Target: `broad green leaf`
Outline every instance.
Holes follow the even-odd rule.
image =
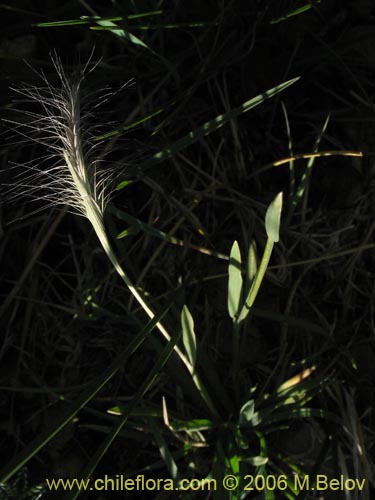
[[[192,316],[187,306],[184,304],[181,314],[181,319],[183,342],[184,346],[189,360],[193,368],[195,367],[196,357],[196,339],[194,329],[194,321]]]
[[[228,309],[229,315],[233,320],[238,313],[241,301],[242,284],[241,265],[241,256],[239,246],[236,240],[233,244],[230,255],[228,271],[229,278],[228,281]]]
[[[248,253],[247,270],[247,276],[250,283],[252,282],[256,274],[257,270],[257,261],[256,248],[256,244],[255,240],[252,240],[250,244]]]
[[[273,242],[279,242],[279,235],[280,221],[282,205],[282,192],[280,192],[275,198],[268,208],[266,215],[265,221],[265,225],[268,238]]]

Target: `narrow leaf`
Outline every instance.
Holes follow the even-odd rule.
[[[284,16],[270,20],[270,24],[277,24],[283,21],[285,21],[292,17],[297,16],[306,12],[311,9],[313,7],[311,3],[309,3],[285,14]]]
[[[228,271],[229,276],[228,283],[228,311],[231,318],[234,319],[236,316],[239,310],[241,299],[242,286],[241,263],[241,256],[239,246],[236,240],[233,244],[230,255]]]
[[[121,134],[121,133],[136,127],[145,122],[158,115],[164,111],[164,108],[160,108],[154,112],[140,118],[130,123],[125,123],[118,128],[107,133],[94,137],[94,141],[99,141]],[[115,189],[122,189],[122,182]]]
[[[238,321],[243,321],[247,316],[254,302],[259,290],[265,274],[271,256],[274,243],[268,237],[266,244],[260,264],[253,282],[247,296],[238,318]]]
[[[57,435],[74,417],[101,389],[117,372],[121,368],[128,357],[138,349],[148,335],[165,314],[167,310],[162,313],[149,322],[127,347],[108,367],[103,373],[98,376],[79,397],[68,407],[62,411],[57,419],[49,424],[28,446],[11,460],[6,465],[0,472],[0,481],[7,481],[15,474],[33,457]]]
[[[280,221],[282,205],[282,192],[280,192],[275,198],[268,208],[266,215],[265,221],[265,225],[268,238],[273,242],[279,242],[279,233]]]
[[[158,15],[162,13],[161,9],[156,11],[153,11],[125,16],[108,17],[92,16],[82,16],[78,19],[58,21],[52,22],[44,22],[40,23],[32,24],[32,26],[39,27],[56,27],[78,25],[89,24],[94,23],[100,21],[122,21],[127,19],[130,20],[150,16]]]
[[[160,430],[160,426],[157,426],[153,419],[149,419],[149,425],[156,443],[159,449],[160,454],[167,468],[172,479],[178,480],[179,474],[178,467],[173,457],[168,445],[165,440]]]
[[[256,274],[257,270],[257,261],[256,248],[256,244],[255,240],[252,240],[250,244],[248,253],[247,270],[247,277],[250,283],[252,282]]]
[[[219,115],[213,119],[206,122],[183,137],[152,156],[152,157],[139,165],[139,167],[142,171],[155,165],[174,155],[212,132],[217,130],[231,120],[252,109],[259,105],[268,99],[271,98],[300,79],[298,77],[282,83],[247,101],[238,107],[231,110],[224,114]]]
[[[138,389],[130,403],[121,413],[119,420],[113,427],[111,431],[101,443],[86,465],[81,475],[82,479],[86,480],[92,476],[98,464],[105,454],[126,423],[133,410],[136,408],[142,398],[152,385],[157,378],[162,369],[172,354],[177,343],[181,335],[177,335],[168,342],[149,373]],[[80,489],[68,492],[64,498],[64,500],[76,500],[80,493]]]
[[[300,201],[304,196],[303,209],[302,214],[304,214],[306,210],[306,206],[308,193],[309,182],[311,175],[312,169],[316,159],[321,141],[322,138],[325,133],[327,127],[330,119],[330,115],[329,113],[326,119],[321,130],[316,139],[314,145],[313,152],[310,156],[296,191],[293,196],[291,200],[290,208],[287,220],[287,224],[290,221],[296,207]],[[323,152],[319,153],[323,155]]]
[[[196,357],[196,339],[194,329],[194,321],[192,316],[187,306],[184,304],[181,314],[181,323],[182,327],[183,343],[189,360],[193,368],[195,367]]]
[[[142,42],[139,38],[133,35],[127,31],[123,29],[118,28],[118,26],[113,22],[100,19],[96,21],[99,26],[104,27],[110,31],[114,34],[122,38],[124,38],[131,42],[144,48],[148,49],[147,45]],[[90,27],[91,30],[95,27]]]

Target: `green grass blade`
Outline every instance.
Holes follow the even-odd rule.
[[[0,472],[0,482],[5,482],[15,474],[49,442],[71,421],[74,417],[103,387],[117,372],[123,365],[125,360],[138,349],[148,335],[162,318],[166,314],[166,310],[156,318],[156,317],[146,325],[136,337],[123,352],[114,361],[83,393],[80,397],[76,400],[66,409],[65,409],[57,420],[53,422],[40,434],[19,454],[6,466]]]
[[[187,306],[184,304],[181,314],[182,335],[183,339],[183,343],[189,360],[194,370],[195,367],[197,351],[196,342],[196,338],[194,328],[194,321],[192,316]]]
[[[123,38],[129,41],[135,45],[141,46],[143,48],[150,50],[150,48],[141,40],[137,37],[126,30],[118,27],[114,22],[100,19],[96,20],[96,22],[101,29],[105,29],[111,31],[115,35],[119,37]],[[95,29],[95,26],[91,26],[90,29]]]
[[[313,154],[309,159],[296,191],[292,198],[291,203],[290,210],[287,219],[287,223],[288,225],[296,207],[305,194],[305,200],[307,200],[306,195],[308,184],[311,174],[312,168],[316,159]],[[314,144],[313,153],[317,153],[319,149],[319,145],[328,125],[330,118],[330,114],[328,114],[320,132],[317,137]],[[302,212],[305,213],[306,206]]]
[[[99,141],[105,139],[118,135],[125,131],[129,130],[145,122],[158,115],[164,111],[164,108],[160,108],[154,112],[149,114],[146,116],[140,118],[129,124],[125,124],[115,130],[113,130],[110,132],[94,137],[94,141]]]
[[[261,284],[268,266],[269,261],[272,253],[273,246],[274,244],[272,240],[268,238],[261,262],[254,280],[250,289],[244,305],[239,315],[238,320],[239,322],[244,320],[247,316],[254,302],[259,290]]]
[[[59,27],[90,24],[97,23],[98,21],[107,22],[117,22],[122,21],[127,19],[132,20],[148,16],[152,16],[162,14],[163,10],[156,10],[158,11],[153,11],[125,16],[99,17],[101,16],[82,16],[78,19],[67,20],[50,22],[45,22],[33,24],[32,26],[37,27]]]
[[[311,3],[310,3],[294,10],[289,12],[283,16],[275,19],[270,20],[270,24],[277,24],[284,21],[289,19],[289,18],[297,16],[306,12],[313,8]]]
[[[255,97],[245,102],[240,106],[233,109],[224,114],[219,115],[215,118],[206,122],[169,146],[163,149],[138,166],[143,171],[171,157],[202,138],[217,130],[231,120],[252,109],[264,102],[266,100],[274,96],[299,80],[299,77],[297,77],[278,85]]]
[[[145,17],[155,16],[160,15],[163,13],[163,10],[153,10],[155,11],[150,11],[136,14],[132,14],[125,17],[130,20],[137,19]]]
[[[136,394],[129,405],[122,410],[122,414],[118,423],[113,428],[111,432],[104,440],[96,452],[87,465],[82,474],[81,478],[86,480],[91,477],[96,467],[126,423],[134,408],[136,408],[143,396],[151,386],[166,363],[172,354],[181,334],[180,333],[172,338],[164,348],[157,361],[148,375],[141,385]],[[68,493],[65,498],[67,500],[74,500],[79,496],[80,491]]]
[[[215,257],[219,259],[229,261],[229,256],[221,253],[214,250],[203,247],[200,247],[191,243],[181,240],[164,232],[117,208],[109,202],[108,207],[109,212],[118,218],[130,224],[130,228],[128,228],[117,235],[117,240],[126,237],[130,234],[135,234],[139,231],[143,231],[168,243],[182,247],[186,247],[207,255]],[[129,185],[133,181],[124,181],[117,186],[119,190]]]
[[[90,26],[89,29],[103,29],[111,31],[115,35],[121,38],[123,38],[129,41],[135,45],[139,46],[153,52],[153,50],[139,38],[131,33],[126,29],[117,25],[113,20],[120,21],[124,19],[122,17],[102,18],[98,16],[82,16],[80,19],[51,22],[36,23],[32,26],[39,27],[55,27],[79,25],[96,24],[99,26]]]
[[[212,420],[204,419],[192,419],[187,421],[175,420],[171,419],[170,424],[171,428],[176,432],[198,431],[207,430],[211,430],[215,428],[215,424]]]
[[[178,467],[161,432],[159,428],[155,423],[153,419],[149,419],[149,422],[151,429],[153,435],[157,446],[159,449],[160,454],[172,479],[178,481],[179,479],[179,474]]]
[[[138,25],[131,25],[133,26],[125,25],[123,26],[119,25],[118,28],[134,29],[146,31],[150,30],[167,29],[171,29],[194,28],[198,28],[218,25],[218,23],[212,22],[187,22],[185,23],[162,24]],[[96,30],[105,30],[111,28],[103,26],[103,27],[94,26],[89,29]]]
[[[73,19],[60,21],[46,22],[36,23],[31,26],[36,27],[47,28],[52,27],[62,27],[67,26],[82,25],[89,24],[94,21],[90,18],[86,19],[79,18],[81,19]]]
[[[272,321],[286,324],[290,327],[293,327],[301,329],[307,334],[308,333],[320,335],[326,337],[330,334],[328,331],[322,327],[312,322],[287,314],[283,314],[272,311],[264,310],[253,307],[252,310],[252,314],[257,317],[266,319]]]
[[[216,445],[215,453],[213,457],[213,460],[211,476],[213,478],[224,478],[228,471],[226,465],[227,460],[223,446],[223,441],[226,436],[219,435]],[[233,500],[233,496],[232,498],[225,489],[219,486],[213,493],[213,500]]]

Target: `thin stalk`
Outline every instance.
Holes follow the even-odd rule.
[[[106,233],[103,221],[102,212],[97,202],[89,192],[85,183],[81,180],[71,162],[68,155],[64,153],[64,158],[82,199],[86,215],[90,222],[106,254],[117,272],[135,298],[151,320],[155,319],[155,314],[145,300],[138,291],[123,269],[111,245]],[[217,412],[204,386],[200,380],[188,358],[184,355],[177,345],[174,348],[175,352],[186,367],[195,384],[212,413],[217,416]],[[167,341],[170,342],[172,337],[160,321],[156,325],[159,330]],[[79,158],[79,162],[83,165],[83,158]]]
[[[50,202],[68,204],[77,212],[88,218],[106,254],[117,272],[132,294],[151,320],[155,320],[155,313],[138,291],[122,267],[108,239],[104,224],[104,210],[106,202],[106,188],[108,181],[108,176],[101,173],[97,173],[96,164],[87,162],[85,156],[85,145],[82,138],[84,130],[82,126],[82,109],[80,101],[80,88],[88,62],[80,78],[71,82],[65,75],[60,60],[55,56],[53,63],[61,81],[61,89],[57,89],[52,86],[44,75],[40,75],[45,83],[45,87],[21,87],[18,92],[32,101],[40,103],[43,109],[42,113],[29,113],[34,120],[25,127],[32,131],[44,131],[43,138],[34,140],[48,146],[52,152],[51,157],[63,158],[63,165],[55,165],[45,170],[33,166],[29,167],[30,176],[26,184],[33,187],[33,183],[39,182],[49,193],[46,197]],[[178,346],[174,346],[174,350],[187,369],[202,397],[213,414],[218,415],[207,391],[200,380],[188,358]],[[155,324],[168,343],[173,338],[159,320]]]
[[[240,324],[237,319],[233,322],[232,341],[232,374],[233,386],[235,395],[237,402],[239,399],[239,383],[238,376],[239,372],[240,356]]]

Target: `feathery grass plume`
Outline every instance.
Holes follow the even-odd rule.
[[[57,162],[43,171],[38,163],[34,162],[25,166],[27,173],[26,182],[17,183],[12,190],[15,197],[21,194],[37,198],[38,191],[41,187],[46,193],[42,198],[52,204],[60,204],[68,205],[75,212],[86,217],[90,222],[103,248],[115,269],[150,319],[154,319],[154,312],[141,295],[123,269],[114,252],[106,233],[103,216],[108,194],[107,190],[111,176],[100,174],[95,163],[86,161],[85,146],[91,147],[88,131],[83,128],[83,117],[81,113],[80,92],[81,85],[87,71],[90,59],[78,78],[67,79],[60,60],[54,53],[52,60],[61,84],[60,88],[53,87],[43,73],[40,75],[44,83],[44,87],[24,86],[13,89],[33,103],[42,106],[42,113],[30,111],[25,113],[33,120],[25,126],[27,130],[39,133],[32,139],[48,147],[51,152],[47,159],[55,158]],[[181,360],[185,365],[206,402],[214,410],[208,395],[197,376],[191,363],[176,345],[175,350]],[[159,321],[156,326],[168,342],[172,336]],[[29,139],[28,133],[20,133]]]
[[[10,200],[24,196],[33,200],[43,200],[44,207],[59,204],[68,205],[72,211],[87,217],[87,211],[82,197],[87,195],[94,199],[103,214],[108,194],[106,188],[111,175],[97,168],[97,161],[87,161],[87,153],[95,148],[89,129],[82,130],[82,122],[86,123],[92,114],[80,101],[80,89],[91,59],[87,63],[79,77],[71,81],[66,78],[61,62],[54,53],[52,61],[61,83],[60,88],[53,87],[43,73],[36,73],[43,81],[43,86],[24,85],[11,88],[25,99],[34,109],[37,105],[42,111],[11,109],[23,115],[23,122],[7,120],[17,131],[17,135],[24,137],[25,142],[32,140],[47,147],[48,154],[25,164],[17,165],[13,168],[23,167],[21,172],[17,172],[17,182],[10,185],[5,197]],[[84,154],[82,144],[84,140],[86,149]]]

